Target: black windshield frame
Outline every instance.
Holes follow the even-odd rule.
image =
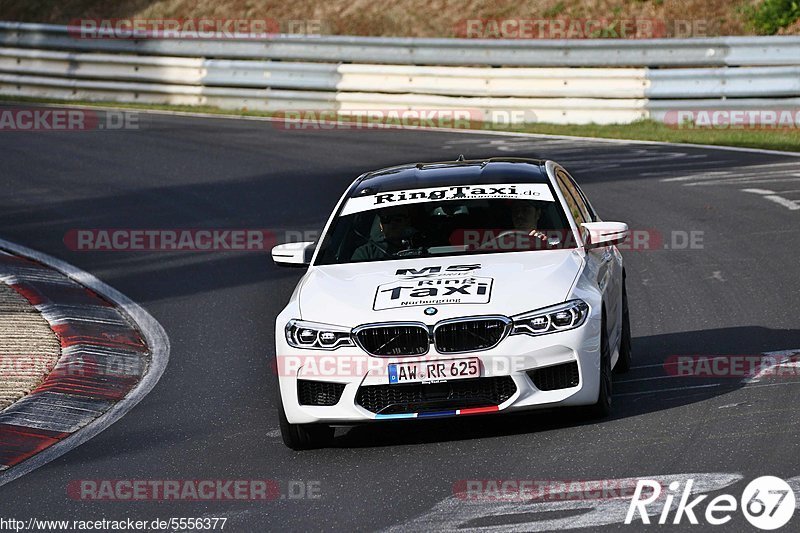
[[[374,243],[374,226],[370,229],[370,218],[373,226],[376,222],[375,218],[382,209],[369,210],[342,216],[340,215],[347,201],[342,202],[328,229],[322,239],[314,261],[315,266],[387,261],[423,257],[447,257],[528,251],[532,253],[544,249],[564,249],[577,247],[569,216],[565,211],[558,195],[548,180],[547,185],[550,190],[554,201],[548,202],[525,200],[490,199],[476,200],[445,200],[420,202],[409,207],[411,211],[431,213],[440,207],[445,207],[445,216],[454,216],[455,207],[460,204],[469,206],[475,202],[482,204],[495,203],[494,210],[505,203],[524,202],[549,205],[548,219],[550,223],[543,230],[546,235],[558,234],[561,240],[554,246],[548,246],[538,249],[474,249],[453,250],[440,253],[426,253],[432,247],[421,246],[425,251],[400,256],[375,250],[375,245],[369,248],[375,252],[372,257],[353,259],[356,247],[351,243],[343,243],[344,239],[355,239],[362,247],[372,240]],[[423,223],[421,228],[415,228],[421,233],[431,231],[430,224]],[[495,225],[493,229],[502,229],[503,225]],[[415,246],[409,245],[408,250],[416,250]],[[480,225],[473,220],[471,226]],[[429,219],[438,223],[444,220]],[[442,247],[433,246],[437,250]]]

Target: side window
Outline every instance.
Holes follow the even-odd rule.
[[[559,170],[556,174],[558,184],[565,199],[572,215],[578,225],[592,220],[584,202],[577,190],[571,182],[568,176]]]
[[[575,181],[568,173],[564,172],[568,184],[569,184],[577,191],[582,202],[585,206],[588,213],[590,217],[591,221],[598,221],[598,217],[595,211],[585,195],[582,190]]]

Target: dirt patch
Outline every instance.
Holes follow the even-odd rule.
[[[60,344],[53,331],[38,311],[23,297],[5,283],[0,282],[0,410],[4,409],[27,394],[38,386],[52,369],[60,356]]]
[[[292,21],[321,20],[324,33],[348,35],[437,37],[452,37],[458,35],[459,21],[466,19],[620,19],[625,20],[647,18],[665,21],[668,36],[687,37],[753,34],[741,6],[758,4],[755,0],[643,0],[633,2],[626,0],[325,0],[296,0],[289,2],[282,0],[122,0],[115,2],[104,0],[64,0],[57,2],[33,2],[29,0],[5,0],[0,18],[7,20],[30,21],[63,24],[81,18],[196,18],[273,19],[280,22],[283,30]]]

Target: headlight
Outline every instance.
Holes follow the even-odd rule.
[[[589,306],[584,301],[576,299],[554,306],[537,310],[512,317],[513,327],[511,334],[524,334],[534,336],[577,328],[584,323],[589,313]]]
[[[288,344],[293,347],[298,348],[332,350],[342,346],[354,346],[350,333],[350,329],[339,326],[309,322],[298,320],[290,320],[285,329],[285,333]]]

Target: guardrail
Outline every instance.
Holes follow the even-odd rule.
[[[602,39],[574,40],[497,40],[363,37],[341,36],[300,36],[282,35],[261,39],[173,39],[163,40],[147,39],[80,38],[80,29],[54,25],[0,22],[0,45],[8,47],[137,54],[150,55],[244,59],[278,59],[286,61],[315,61],[381,64],[599,67],[630,66],[672,67],[679,66],[760,66],[795,65],[800,57],[800,37],[724,37],[689,39],[658,39],[636,40]]]
[[[487,116],[519,110],[516,120],[534,120],[559,123],[624,122],[661,115],[671,109],[795,106],[800,92],[800,37],[736,37],[678,40],[497,41],[452,39],[276,36],[262,39],[185,39],[181,40],[80,38],[75,29],[59,26],[0,22],[0,94],[51,98],[217,106],[222,108],[273,111],[304,109],[350,112],[362,109],[478,109]]]

